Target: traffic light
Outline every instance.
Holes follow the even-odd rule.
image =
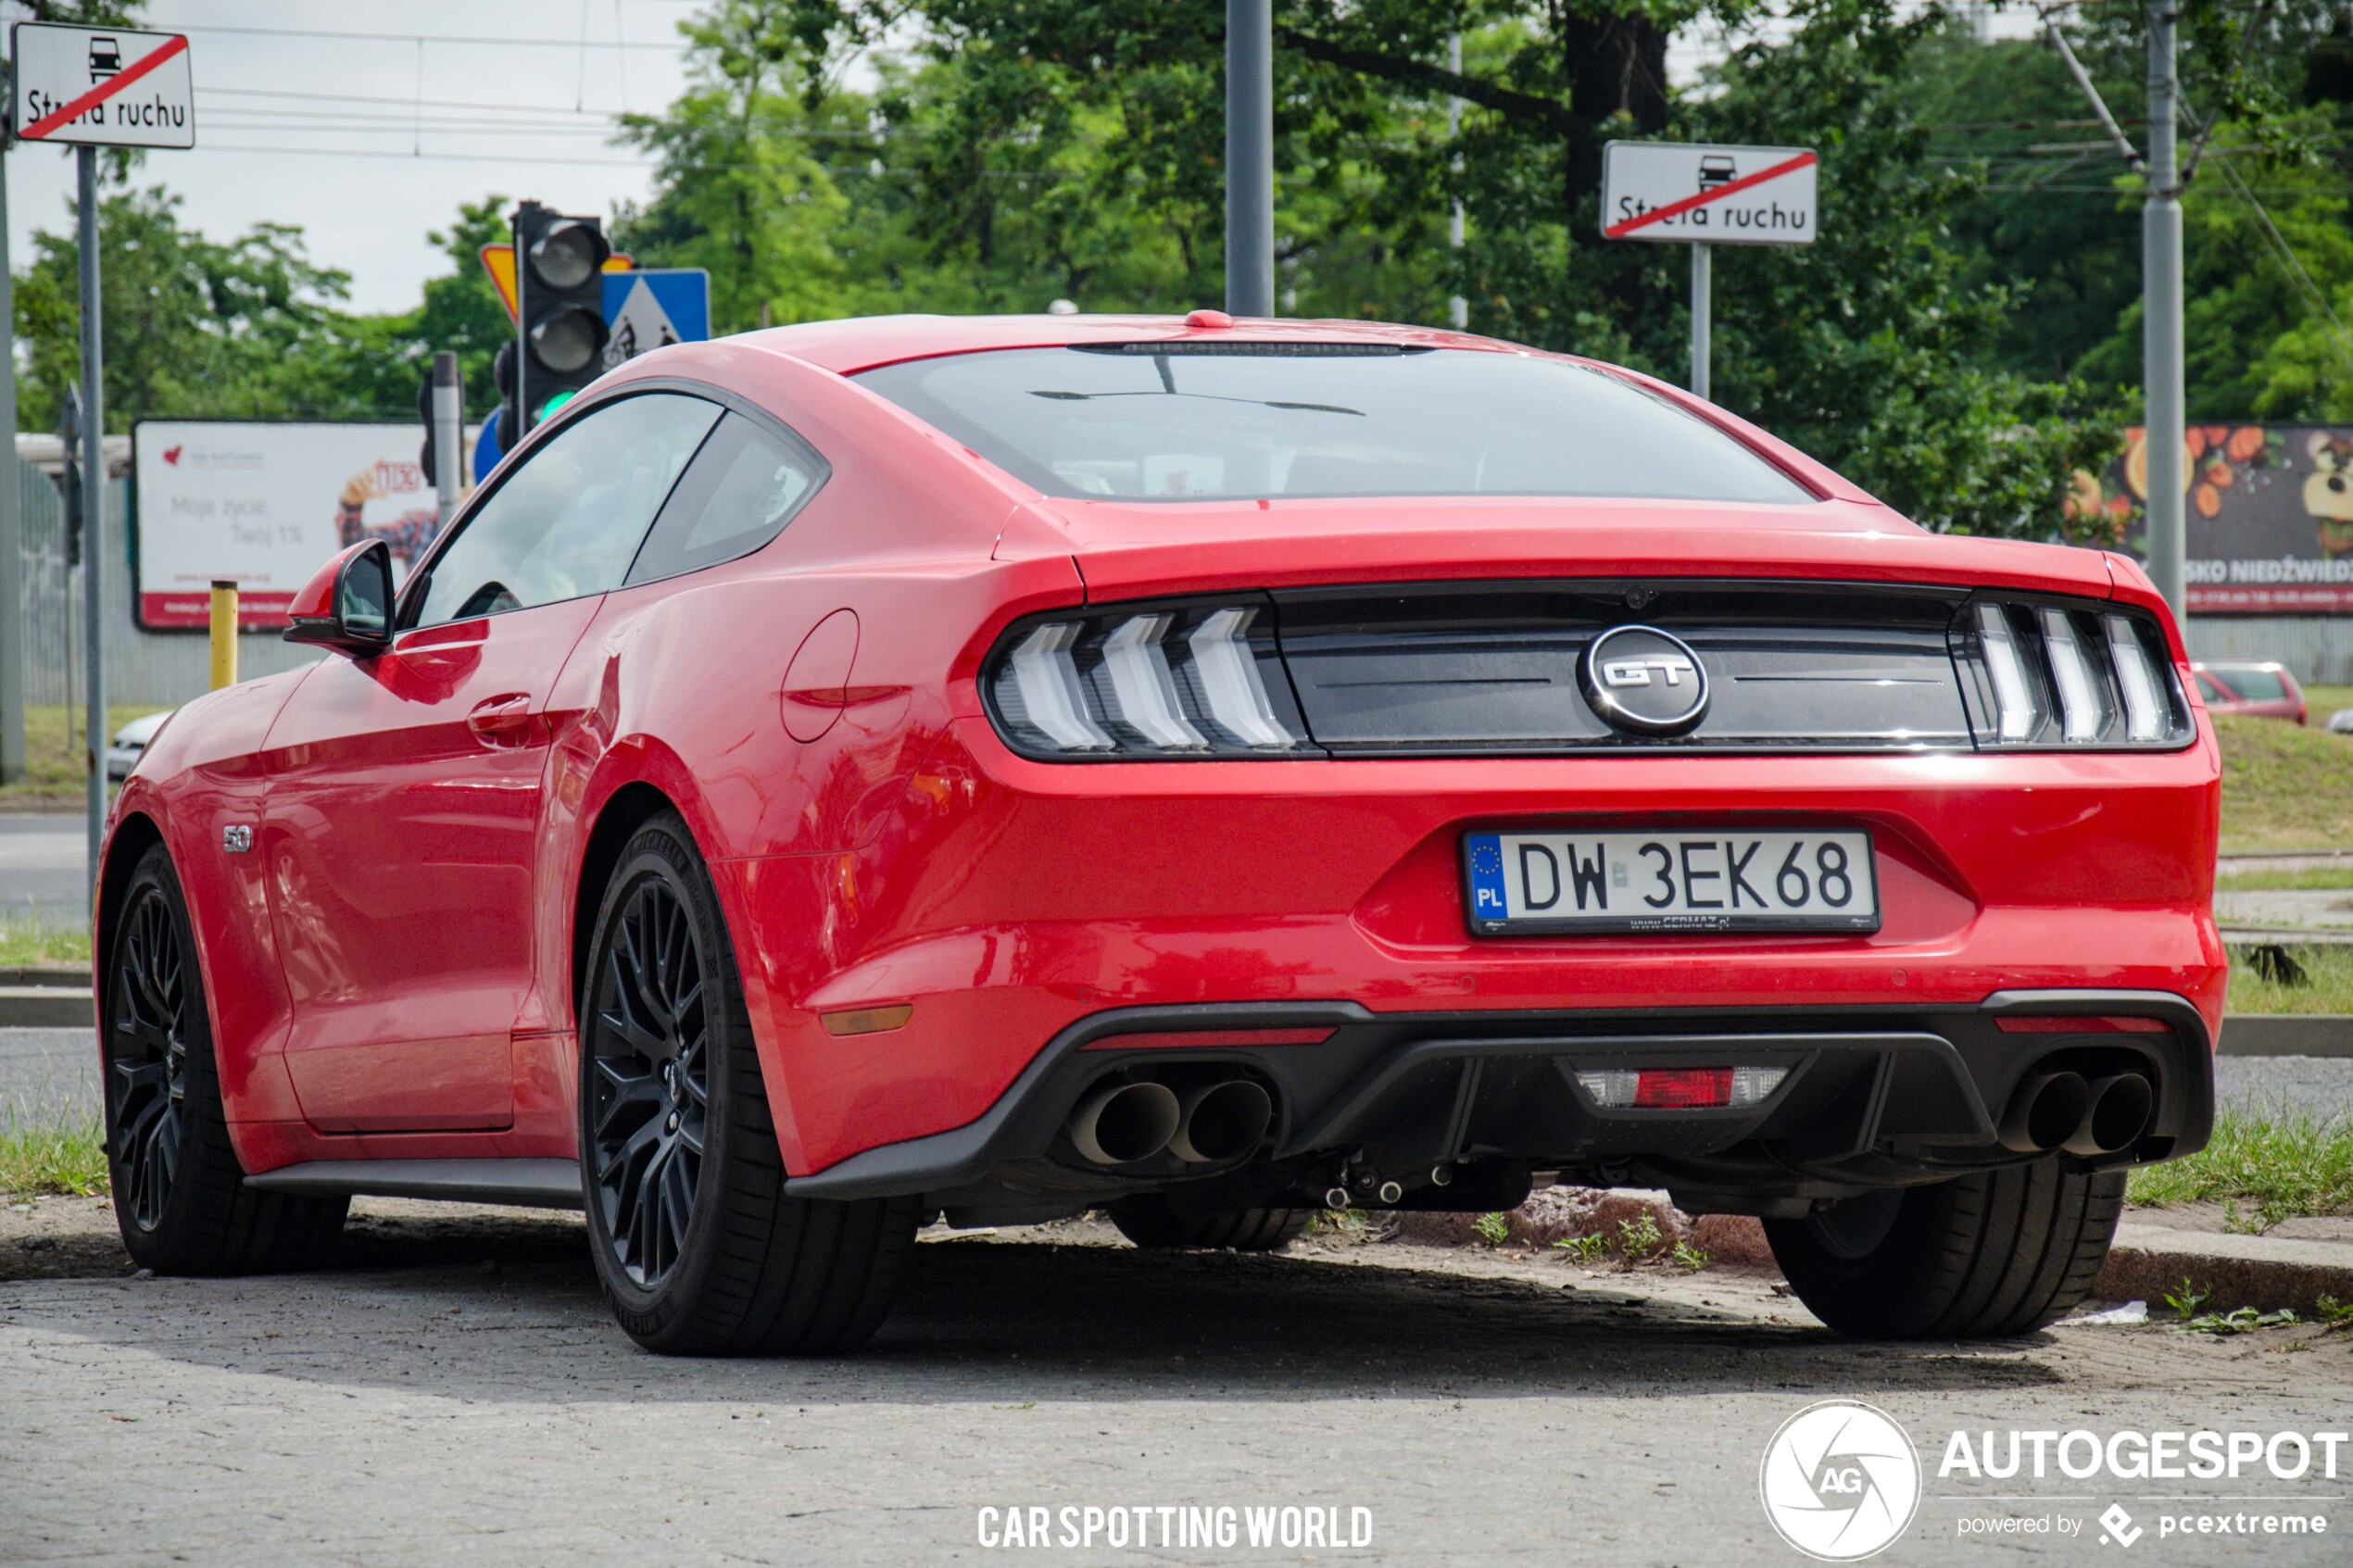
[[[519,349],[513,362],[513,406],[521,417],[519,435],[526,433],[600,374],[608,333],[603,313],[602,268],[610,252],[597,219],[564,217],[535,202],[523,202],[513,214]]]
[[[501,403],[495,415],[495,443],[500,454],[513,449],[519,437],[520,416],[516,399],[515,369],[517,345],[511,339],[500,345],[493,359],[493,380]]]

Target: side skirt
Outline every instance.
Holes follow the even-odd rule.
[[[245,1185],[260,1190],[322,1196],[371,1196],[580,1210],[583,1206],[580,1168],[573,1160],[538,1159],[462,1159],[311,1161],[290,1165],[245,1178]]]

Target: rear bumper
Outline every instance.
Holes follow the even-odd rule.
[[[2177,1035],[2202,1054],[2219,1025],[2227,967],[2210,908],[2220,766],[2209,731],[2182,753],[1260,761],[1058,766],[1014,758],[972,716],[931,737],[923,764],[852,849],[728,861],[721,868],[787,1169],[803,1183],[868,1152],[971,1133],[1105,1013],[1126,1009],[1340,1010],[1324,1060],[1377,1025],[1459,1039],[1642,1034],[1680,1017],[1705,1035],[1812,1029],[1953,1035],[1917,1020],[1976,1016],[2006,991],[2151,993],[2185,1014]],[[1466,832],[1568,822],[1588,829],[1697,824],[1861,828],[1873,834],[1882,926],[1871,935],[1473,937],[1463,911],[1461,842]],[[912,1017],[891,1033],[837,1038],[822,1026],[825,1013],[905,1003]],[[2001,1084],[1971,1074],[1982,1108]]]
[[[1060,1033],[980,1118],[947,1132],[872,1149],[788,1184],[796,1195],[830,1199],[920,1193],[951,1205],[1022,1194],[1106,1197],[1174,1185],[1165,1171],[1114,1177],[1078,1166],[1059,1134],[1073,1107],[1104,1079],[1214,1064],[1267,1083],[1277,1109],[1260,1172],[1229,1173],[1250,1201],[1312,1200],[1338,1182],[1360,1201],[1390,1179],[1403,1185],[1402,1208],[1494,1207],[1497,1192],[1539,1169],[1669,1186],[1692,1209],[1755,1211],[1881,1185],[1903,1185],[2024,1159],[1996,1143],[1995,1123],[2023,1078],[2057,1064],[2085,1073],[2142,1072],[2154,1083],[2158,1107],[2140,1140],[2097,1164],[2124,1165],[2195,1152],[2209,1136],[2214,1108],[2210,1037],[2198,1010],[2171,993],[2071,990],[2000,992],[1977,1008],[1715,1012],[1674,1008],[1626,1013],[1375,1013],[1348,1001],[1119,1009],[1094,1013]],[[1577,1068],[1752,1064],[1787,1068],[1782,1084],[1756,1107],[1692,1111],[1601,1110],[1573,1086]],[[2152,1032],[2069,1032],[2051,1021],[2077,1015],[2148,1020]],[[1475,1178],[1463,1193],[1431,1184],[1440,1166]],[[2001,1022],[2031,1016],[2044,1026],[2013,1034]]]

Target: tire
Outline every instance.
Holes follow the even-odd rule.
[[[1144,1248],[1230,1248],[1245,1251],[1271,1252],[1282,1250],[1304,1233],[1316,1215],[1314,1209],[1256,1208],[1212,1216],[1188,1215],[1171,1209],[1163,1196],[1152,1195],[1116,1200],[1108,1210],[1114,1223],[1132,1244]]]
[[[798,1355],[845,1352],[865,1342],[883,1322],[912,1249],[919,1215],[913,1197],[830,1202],[786,1197],[783,1165],[735,961],[710,876],[682,820],[667,811],[647,822],[625,846],[599,906],[581,1005],[580,1144],[585,1202],[594,1262],[623,1329],[654,1353],[698,1356]]]
[[[2088,1173],[2066,1171],[2055,1158],[2032,1163],[1968,1175],[1933,1185],[1869,1194],[1801,1220],[1766,1220],[1763,1226],[1785,1276],[1799,1299],[1830,1327],[1853,1337],[1884,1339],[2004,1337],[2032,1333],[2073,1308],[2087,1295],[2109,1249],[2128,1180],[2122,1170]]]
[[[120,914],[108,935],[102,996],[101,1061],[109,1185],[124,1246],[134,1262],[163,1275],[222,1275],[294,1271],[314,1266],[331,1255],[344,1225],[349,1199],[267,1193],[249,1188],[229,1138],[202,973],[182,893],[166,848],[158,843],[142,855],[121,894]]]

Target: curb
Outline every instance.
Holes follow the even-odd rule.
[[[2221,1233],[2182,1232],[2153,1224],[2122,1223],[2093,1292],[2097,1298],[2114,1300],[2141,1299],[2162,1311],[2167,1292],[2178,1292],[2185,1277],[2208,1297],[2199,1310],[2222,1312],[2251,1306],[2267,1311],[2287,1306],[2310,1318],[2322,1294],[2342,1302],[2353,1301],[2353,1244]]]
[[[2296,1056],[2328,1058],[2353,1058],[2353,1014],[2243,1014],[2226,1016],[2215,1054],[2227,1057],[2260,1057]]]
[[[2353,1302],[2353,1244],[2174,1229],[2129,1221],[2120,1226],[2091,1295],[2099,1300],[2145,1300],[2161,1314],[2167,1292],[2179,1292],[2185,1277],[2207,1298],[2199,1310],[2226,1312],[2248,1305],[2267,1311],[2287,1306],[2310,1320],[2322,1295]],[[1555,1187],[1536,1193],[1524,1207],[1506,1215],[1506,1246],[1545,1254],[1555,1241],[1590,1235],[1618,1236],[1622,1225],[1647,1223],[1655,1240],[1648,1260],[1655,1264],[1680,1240],[1707,1252],[1716,1265],[1780,1275],[1758,1220],[1730,1215],[1689,1216],[1672,1207],[1664,1192]],[[1491,1245],[1477,1229],[1478,1215],[1406,1211],[1398,1215],[1397,1240],[1428,1245],[1476,1248]]]
[[[0,1027],[45,1028],[85,1028],[94,1026],[93,999],[88,989],[60,986],[23,985],[0,985]]]

